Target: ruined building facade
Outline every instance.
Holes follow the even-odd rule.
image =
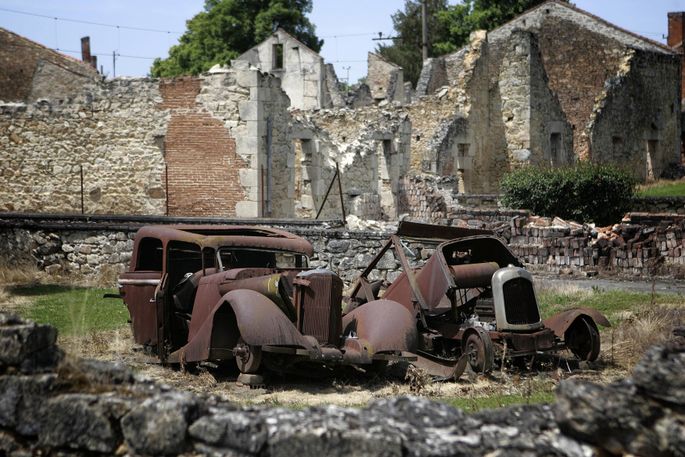
[[[122,78],[104,81],[89,66],[65,57],[26,40],[27,63],[0,69],[0,77],[13,83],[0,89],[0,211],[71,213],[100,213],[287,218],[340,217],[342,210],[366,219],[393,219],[405,213],[422,218],[439,218],[459,193],[497,193],[499,180],[505,171],[528,164],[559,166],[582,159],[622,165],[644,179],[657,178],[668,164],[679,161],[681,132],[681,57],[672,49],[622,30],[563,2],[548,1],[490,33],[474,32],[469,45],[453,54],[427,60],[415,92],[408,91],[400,68],[371,53],[367,83],[351,96],[340,93],[332,66],[282,29],[223,69],[218,67],[201,76],[172,79]],[[22,38],[1,30],[0,39],[15,41]],[[10,58],[0,46],[3,62]]]
[[[467,47],[453,54],[431,60],[425,65],[417,89],[417,94],[430,96],[443,86],[457,92],[453,134],[436,150],[424,150],[422,169],[448,175],[456,168],[464,177],[466,191],[495,191],[502,171],[528,164],[557,166],[581,159],[618,164],[627,168],[644,180],[658,178],[668,163],[679,162],[680,136],[680,64],[678,56],[668,47],[623,30],[564,2],[551,1],[540,5],[486,35],[477,34]]]

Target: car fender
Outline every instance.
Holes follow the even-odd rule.
[[[216,303],[192,339],[184,346],[170,355],[168,361],[172,363],[200,361],[231,358],[233,350],[240,336],[247,344],[256,346],[275,345],[297,346],[307,348],[311,346],[276,304],[261,294],[252,290],[242,289],[228,292]]]
[[[543,321],[544,326],[553,330],[556,336],[563,339],[566,331],[578,318],[584,316],[590,318],[596,325],[600,325],[606,327],[611,327],[611,324],[605,316],[595,309],[589,308],[573,308],[550,317]]]
[[[415,318],[403,305],[395,301],[379,299],[368,302],[358,307],[343,317],[343,337],[348,338],[356,336],[359,340],[364,342],[365,349],[371,356],[376,353],[386,351],[400,351],[415,352],[417,347],[417,331]]]
[[[312,345],[307,341],[283,312],[275,303],[260,293],[247,289],[229,291],[222,297],[223,301],[229,303],[236,317],[238,329],[244,341],[248,344],[257,346],[268,345],[276,345],[299,346],[307,349]]]

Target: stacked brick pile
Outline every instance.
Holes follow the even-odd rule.
[[[663,265],[670,266],[669,274],[678,274],[671,266],[685,264],[685,218],[670,216],[663,218],[653,215],[632,214],[621,223],[609,228],[594,228],[573,223],[569,223],[556,219],[547,225],[540,224],[542,218],[514,217],[510,223],[511,235],[508,240],[513,251],[529,265],[536,266],[548,271],[558,272],[566,270],[577,271],[611,271],[623,274],[644,275],[665,274]]]

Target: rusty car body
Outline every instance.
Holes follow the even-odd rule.
[[[130,269],[119,277],[120,294],[129,310],[134,340],[167,363],[235,360],[241,373],[260,373],[264,369],[286,372],[303,363],[314,363],[320,366],[347,365],[371,365],[391,359],[412,359],[409,353],[416,350],[417,333],[413,315],[400,303],[386,299],[375,300],[342,316],[342,280],[330,270],[308,269],[308,258],[313,254],[310,242],[293,234],[273,228],[245,226],[148,226],[139,229],[135,237]]]
[[[348,302],[349,309],[375,301],[381,293],[377,283],[369,282],[369,275],[388,251],[392,250],[402,266],[403,272],[382,294],[382,298],[400,303],[417,319],[419,366],[437,376],[458,377],[468,363],[475,372],[487,372],[493,368],[495,359],[507,358],[519,362],[537,354],[569,349],[578,359],[592,361],[598,357],[600,349],[600,338],[597,325],[610,326],[609,320],[596,310],[588,308],[571,309],[544,320],[541,317],[531,275],[503,242],[489,231],[415,223],[402,221],[397,231],[359,277]],[[438,243],[433,254],[421,268],[410,268],[405,252],[408,240]]]

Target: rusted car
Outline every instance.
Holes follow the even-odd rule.
[[[450,378],[459,377],[468,363],[475,372],[489,372],[497,359],[508,358],[520,362],[529,356],[568,349],[580,360],[594,361],[601,351],[598,325],[610,326],[609,320],[596,310],[587,308],[570,309],[544,320],[541,317],[531,275],[501,240],[488,231],[405,222],[401,222],[397,234],[392,236],[358,279],[348,302],[348,309],[369,305],[381,295],[383,299],[400,303],[416,318],[418,331],[417,364],[432,374]],[[369,282],[369,275],[388,251],[393,252],[403,267],[402,274],[383,291],[379,282]],[[434,253],[421,268],[410,268],[405,251],[409,240],[438,243]]]
[[[288,232],[271,228],[239,226],[147,226],[136,233],[130,269],[119,277],[120,294],[129,310],[135,342],[144,346],[166,363],[181,363],[234,360],[242,373],[259,373],[265,368],[286,373],[304,364],[314,363],[319,366],[356,365],[370,366],[388,360],[412,359],[410,352],[416,351],[417,333],[413,315],[400,303],[386,299],[376,300],[361,306],[343,316],[341,309],[343,281],[330,270],[308,269],[308,258],[313,254],[310,242]]]

